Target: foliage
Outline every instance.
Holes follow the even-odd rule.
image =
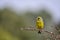
[[[47,22],[49,22],[51,17],[50,14],[49,15],[46,11],[44,12],[45,11],[39,12],[38,11],[38,15],[37,13],[35,14],[32,12],[26,12],[25,15],[21,15],[23,16],[16,14],[18,13],[14,12],[13,11],[6,8],[2,10],[0,10],[0,28],[3,28],[1,29],[0,30],[0,36],[1,34],[0,39],[3,40],[19,40],[17,39],[22,40],[40,40],[38,39],[43,40],[47,39],[46,38],[45,39],[46,35],[45,36],[43,35],[44,33],[40,35],[35,31],[31,32],[33,31],[21,31],[20,28],[23,27],[27,27],[34,26],[35,28],[35,24],[36,18],[38,16],[42,16],[45,21]],[[45,23],[47,24],[49,23]],[[48,20],[49,21],[47,21],[47,20]],[[46,34],[46,33],[45,32],[45,34]],[[7,39],[7,37],[8,37],[8,38]]]

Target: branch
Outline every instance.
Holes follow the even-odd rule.
[[[50,34],[52,38],[52,39],[56,40],[56,39],[60,38],[60,36],[58,37],[55,33],[44,30],[41,31],[44,32],[45,32]],[[21,30],[25,30],[32,31],[38,31],[38,29],[34,28],[21,28]]]

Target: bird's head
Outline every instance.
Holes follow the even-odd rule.
[[[43,18],[39,16],[38,15],[37,20],[41,20]]]

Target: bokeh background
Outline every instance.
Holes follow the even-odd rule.
[[[27,27],[36,27],[35,22],[36,22],[36,18],[39,16],[41,16],[43,18],[44,22],[45,25],[44,30],[46,30],[50,32],[52,32],[56,34],[60,35],[60,0],[0,0],[0,40],[51,40],[51,37],[49,33],[43,32],[41,33],[43,34],[38,34],[37,32],[39,31],[32,31],[24,30],[20,30],[21,26],[22,28]]]

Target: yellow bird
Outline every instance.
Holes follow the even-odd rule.
[[[38,16],[36,22],[36,28],[39,29],[38,33],[42,33],[41,32],[44,27],[44,22],[42,17]]]

